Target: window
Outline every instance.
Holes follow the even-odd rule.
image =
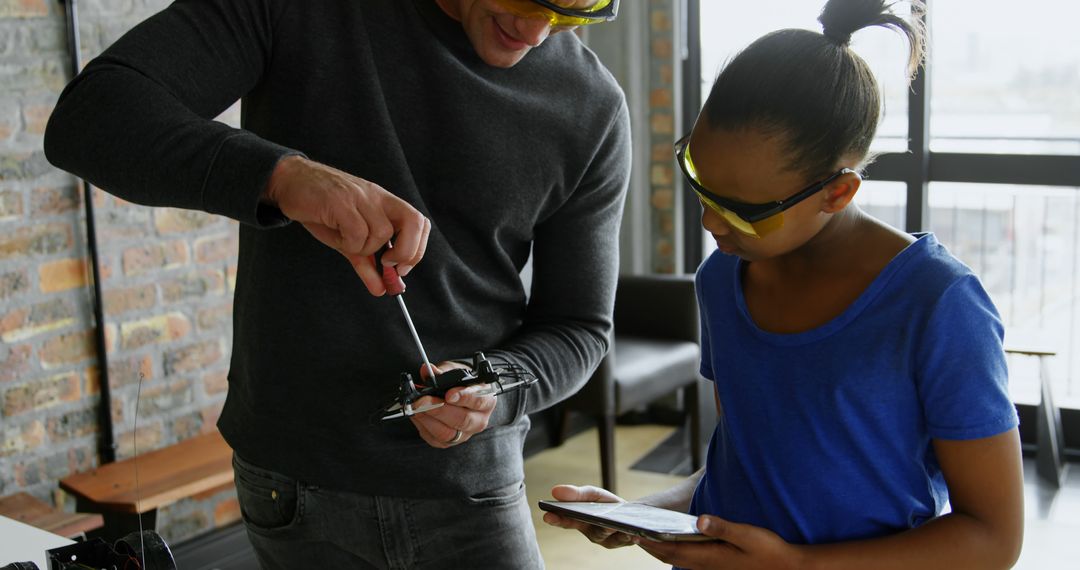
[[[1080,4],[1055,0],[1029,0],[1021,5],[1009,0],[984,0],[975,5],[965,2],[934,2],[931,6],[932,55],[931,84],[931,147],[933,151],[1044,154],[1080,154],[1080,50],[1077,46],[1075,23],[1080,17]]]

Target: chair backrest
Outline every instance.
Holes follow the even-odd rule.
[[[644,275],[640,276],[624,275],[619,278],[614,311],[614,330],[616,336],[632,336],[650,338],[697,341],[699,337],[698,310],[693,275]]]

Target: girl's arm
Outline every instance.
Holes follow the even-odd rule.
[[[1023,471],[1018,431],[1014,429],[999,435],[981,439],[960,441],[934,440],[933,445],[948,486],[952,512],[912,530],[882,539],[808,547],[808,568],[866,568],[868,563],[877,568],[911,568],[960,570],[966,568],[1011,568],[1018,558],[1022,547],[1024,510],[1023,499]]]
[[[836,570],[872,568],[885,570],[918,568],[951,570],[1011,568],[1019,557],[1023,535],[1023,477],[1018,431],[1013,429],[996,436],[981,439],[960,441],[934,440],[934,447],[949,489],[952,512],[911,530],[880,538],[812,546],[790,545],[767,529],[729,522],[712,516],[699,517],[699,529],[725,542],[717,544],[686,544],[637,541],[648,552],[666,563],[688,568],[766,568],[810,570],[825,569]]]

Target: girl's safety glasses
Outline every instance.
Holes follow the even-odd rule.
[[[588,8],[567,8],[565,4],[573,4],[573,0],[497,0],[498,4],[516,16],[521,17],[547,20],[552,27],[572,27],[592,24],[614,20],[617,15],[619,0],[600,0],[594,5]]]
[[[688,144],[691,135],[687,135],[675,143],[674,147],[676,159],[690,187],[694,190],[701,202],[721,216],[732,228],[750,237],[760,238],[782,227],[784,222],[783,212],[816,193],[841,176],[855,171],[844,167],[829,177],[812,184],[783,200],[757,204],[743,203],[719,196],[705,188],[701,183],[689,151]]]

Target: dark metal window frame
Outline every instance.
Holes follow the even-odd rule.
[[[1056,186],[1080,188],[1080,155],[1049,155],[956,153],[934,152],[930,150],[930,83],[932,61],[918,71],[909,92],[908,119],[908,151],[882,154],[867,169],[867,179],[904,182],[906,186],[905,231],[925,231],[929,219],[928,190],[930,182],[956,182],[1019,185]],[[683,59],[683,133],[690,132],[702,103],[701,87],[700,0],[686,0],[687,22],[686,30],[688,50]],[[703,241],[698,216],[700,207],[692,193],[679,189],[684,202],[684,266],[687,272],[693,272],[703,260]],[[1062,418],[1067,455],[1074,460],[1080,458],[1080,409],[1062,409]],[[1021,437],[1027,445],[1034,443],[1034,405],[1017,404],[1021,418],[1033,418],[1021,424]],[[928,3],[928,11],[934,8]]]

